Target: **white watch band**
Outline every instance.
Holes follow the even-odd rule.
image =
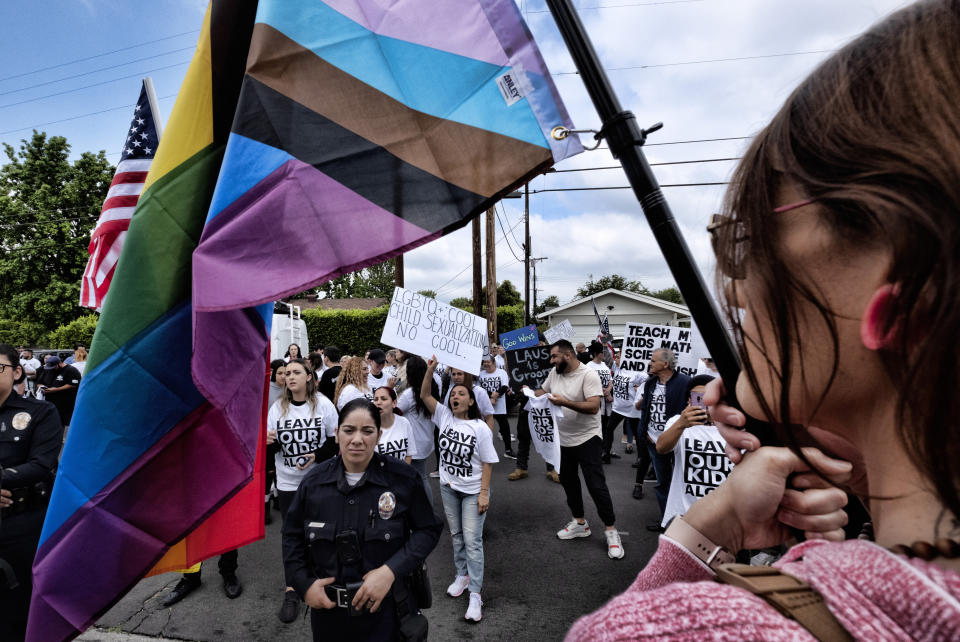
[[[721,546],[715,544],[693,527],[685,522],[679,516],[672,519],[666,530],[664,535],[686,549],[710,568],[715,570],[719,565],[734,563],[736,560],[735,556]]]

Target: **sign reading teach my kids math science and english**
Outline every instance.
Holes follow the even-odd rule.
[[[498,335],[503,348],[507,351],[526,347],[534,346],[539,343],[539,337],[537,329],[535,325],[531,325],[509,332]]]
[[[690,376],[696,375],[699,359],[710,355],[696,328],[635,323],[627,323],[624,330],[622,352],[620,363],[620,369],[644,373],[655,349],[667,348],[676,352],[678,365],[677,371]]]
[[[486,340],[486,319],[403,288],[396,287],[393,296],[381,338],[382,343],[428,359],[435,355],[440,363],[475,375],[479,374]]]

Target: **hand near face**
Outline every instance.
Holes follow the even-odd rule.
[[[681,414],[682,426],[685,427],[705,424],[708,418],[707,411],[699,406],[688,405]]]
[[[843,509],[847,502],[846,493],[823,480],[797,454],[786,448],[764,447],[743,457],[724,483],[713,492],[695,503],[683,518],[688,523],[714,542],[732,551],[763,548],[784,543],[791,535],[790,528],[802,530],[808,539],[818,538],[842,541],[844,534],[842,528],[847,522],[847,516]],[[849,480],[853,466],[848,462],[831,458],[815,448],[804,448],[802,452],[807,460],[833,484],[844,484]],[[788,478],[793,487],[788,489]]]

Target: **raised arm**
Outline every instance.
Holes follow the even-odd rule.
[[[434,356],[427,361],[427,369],[421,384],[420,398],[424,403],[431,416],[435,413],[438,403],[437,399],[432,396],[432,389],[433,375],[438,362]]]

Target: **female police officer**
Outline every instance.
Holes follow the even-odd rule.
[[[401,461],[375,453],[380,431],[380,411],[364,397],[348,402],[340,412],[337,433],[340,455],[314,467],[302,481],[290,506],[283,527],[283,545],[286,580],[311,608],[311,621],[314,639],[359,640],[391,640],[426,639],[426,619],[418,614],[415,594],[408,580],[436,545],[443,526],[432,509],[417,471]]]
[[[48,402],[19,397],[12,389],[25,377],[16,349],[8,344],[0,343],[0,598],[0,640],[23,640],[32,586],[31,568],[42,526],[50,490],[62,442],[62,424],[54,406]]]

